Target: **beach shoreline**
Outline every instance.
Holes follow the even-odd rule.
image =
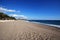
[[[57,28],[60,28],[60,25],[51,24],[47,23],[38,22],[32,21],[26,21],[29,22],[39,24],[49,26]]]
[[[8,21],[9,20],[5,21],[0,21],[0,40],[51,40],[49,39],[54,40],[60,40],[60,29],[54,27],[50,27],[46,25],[33,23],[24,21],[25,20],[12,20]],[[29,37],[29,35],[30,35],[30,36]]]

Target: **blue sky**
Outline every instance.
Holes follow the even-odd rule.
[[[2,9],[2,11],[11,16],[13,16],[17,18],[18,17],[26,18],[30,19],[34,19],[47,20],[60,20],[60,0],[0,0],[0,12]]]

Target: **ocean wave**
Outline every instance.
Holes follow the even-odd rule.
[[[43,25],[52,26],[54,27],[60,28],[60,25],[48,24],[47,23],[41,23],[41,22],[32,22],[32,23],[43,24]],[[31,21],[30,21],[31,22]]]

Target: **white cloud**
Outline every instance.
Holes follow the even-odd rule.
[[[10,16],[16,17],[20,15],[13,14],[10,14]]]
[[[26,19],[28,18],[24,15],[13,14],[9,14],[9,16],[16,17],[18,19]],[[0,8],[0,12],[21,12],[19,11],[13,10],[1,7]]]
[[[14,14],[10,14],[10,16],[16,17],[18,19],[26,19],[29,18],[24,15],[20,15]]]
[[[0,8],[0,12],[21,12],[19,11],[13,10],[1,7]]]

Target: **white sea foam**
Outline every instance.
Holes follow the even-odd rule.
[[[60,28],[60,25],[49,24],[37,22],[31,22],[34,23],[40,24],[44,25],[51,26],[55,27]]]
[[[50,26],[56,27],[60,28],[60,25],[48,24],[42,23],[42,24]]]
[[[24,22],[28,22],[30,21],[26,21]]]

